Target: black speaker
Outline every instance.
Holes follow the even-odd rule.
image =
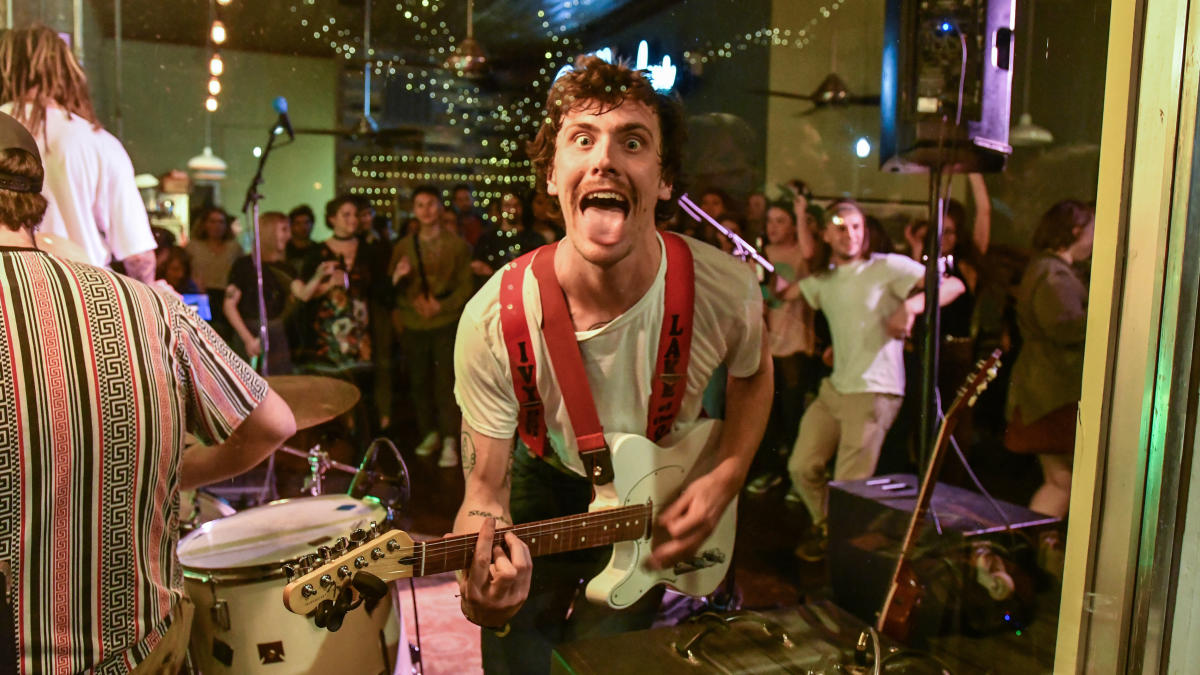
[[[1028,598],[1015,596],[1010,603],[977,602],[977,585],[963,582],[971,578],[970,558],[975,548],[982,545],[1000,551],[1013,564],[1012,575],[1032,575],[1037,536],[1042,530],[1059,527],[1061,520],[998,500],[994,504],[978,493],[940,483],[935,488],[927,517],[911,559],[913,570],[928,589],[916,617],[914,633],[918,641],[950,631],[981,632],[994,619],[1016,623],[1027,619],[1028,608],[1021,606]],[[830,483],[828,524],[831,584],[836,604],[873,625],[888,590],[920,486],[916,475],[895,474],[867,479]]]
[[[886,8],[881,93],[881,169],[896,172],[918,172],[941,166],[959,172],[1001,170],[1012,147],[1008,143],[1012,81],[1014,0],[887,0]]]

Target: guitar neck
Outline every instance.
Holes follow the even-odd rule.
[[[495,541],[503,541],[505,533],[513,532],[529,547],[532,557],[603,546],[648,536],[653,507],[649,504],[637,504],[497,529]],[[468,568],[472,562],[478,538],[477,534],[449,536],[439,540],[414,545],[413,576],[427,576]]]

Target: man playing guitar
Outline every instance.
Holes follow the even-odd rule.
[[[535,276],[536,261],[497,273],[468,304],[460,323],[455,347],[456,395],[463,413],[462,456],[467,489],[455,523],[455,533],[480,533],[473,562],[459,577],[464,615],[484,628],[482,646],[486,672],[548,672],[551,648],[563,641],[649,627],[662,593],[652,593],[622,612],[585,603],[578,587],[603,566],[605,548],[550,556],[533,565],[527,545],[511,533],[493,542],[495,527],[585,512],[593,490],[560,389],[545,338],[539,277],[560,285],[575,349],[581,353],[591,398],[604,431],[649,434],[685,427],[700,417],[702,392],[718,365],[728,365],[727,413],[714,454],[664,509],[657,505],[651,566],[668,567],[691,558],[739,491],[764,428],[772,396],[771,360],[764,355],[761,297],[752,274],[741,262],[703,243],[655,232],[655,213],[670,209],[681,168],[684,120],[679,103],[655,92],[643,73],[584,56],[576,69],[557,80],[548,97],[546,121],[531,147],[540,188],[559,201],[567,236],[558,246],[538,249],[545,277]],[[683,349],[685,368],[664,387],[684,386],[673,419],[655,427],[651,403],[656,369]],[[672,276],[685,266],[694,297],[687,310],[692,327],[684,345],[659,340],[677,334],[670,319]],[[515,349],[503,313],[515,296],[529,338]],[[532,387],[520,393],[514,385],[516,372],[530,374]],[[529,357],[537,369],[521,371],[510,356]],[[540,448],[513,442],[518,433]]]

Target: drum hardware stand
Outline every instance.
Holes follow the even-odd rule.
[[[351,474],[357,473],[358,468],[331,459],[326,451],[322,450],[318,443],[306,452],[301,451],[281,445],[280,450],[307,460],[310,468],[310,474],[306,479],[302,490],[313,496],[318,496],[322,494],[324,476],[327,470],[331,468]],[[274,477],[272,473],[270,483],[274,484]]]

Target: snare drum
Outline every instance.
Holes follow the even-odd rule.
[[[368,612],[365,604],[348,613],[340,630],[335,633],[316,627],[311,619],[287,611],[281,599],[286,582],[280,564],[311,551],[374,521],[382,523],[387,513],[377,502],[356,500],[340,494],[304,498],[284,499],[206,523],[180,541],[177,552],[184,571],[185,588],[196,607],[190,645],[192,660],[203,675],[257,673],[302,674],[412,672],[409,651],[402,622],[393,610],[391,595],[382,599]]]
[[[192,532],[198,527],[210,521],[234,515],[236,511],[226,500],[201,490],[180,491],[180,507],[179,520],[181,533],[186,534]]]

